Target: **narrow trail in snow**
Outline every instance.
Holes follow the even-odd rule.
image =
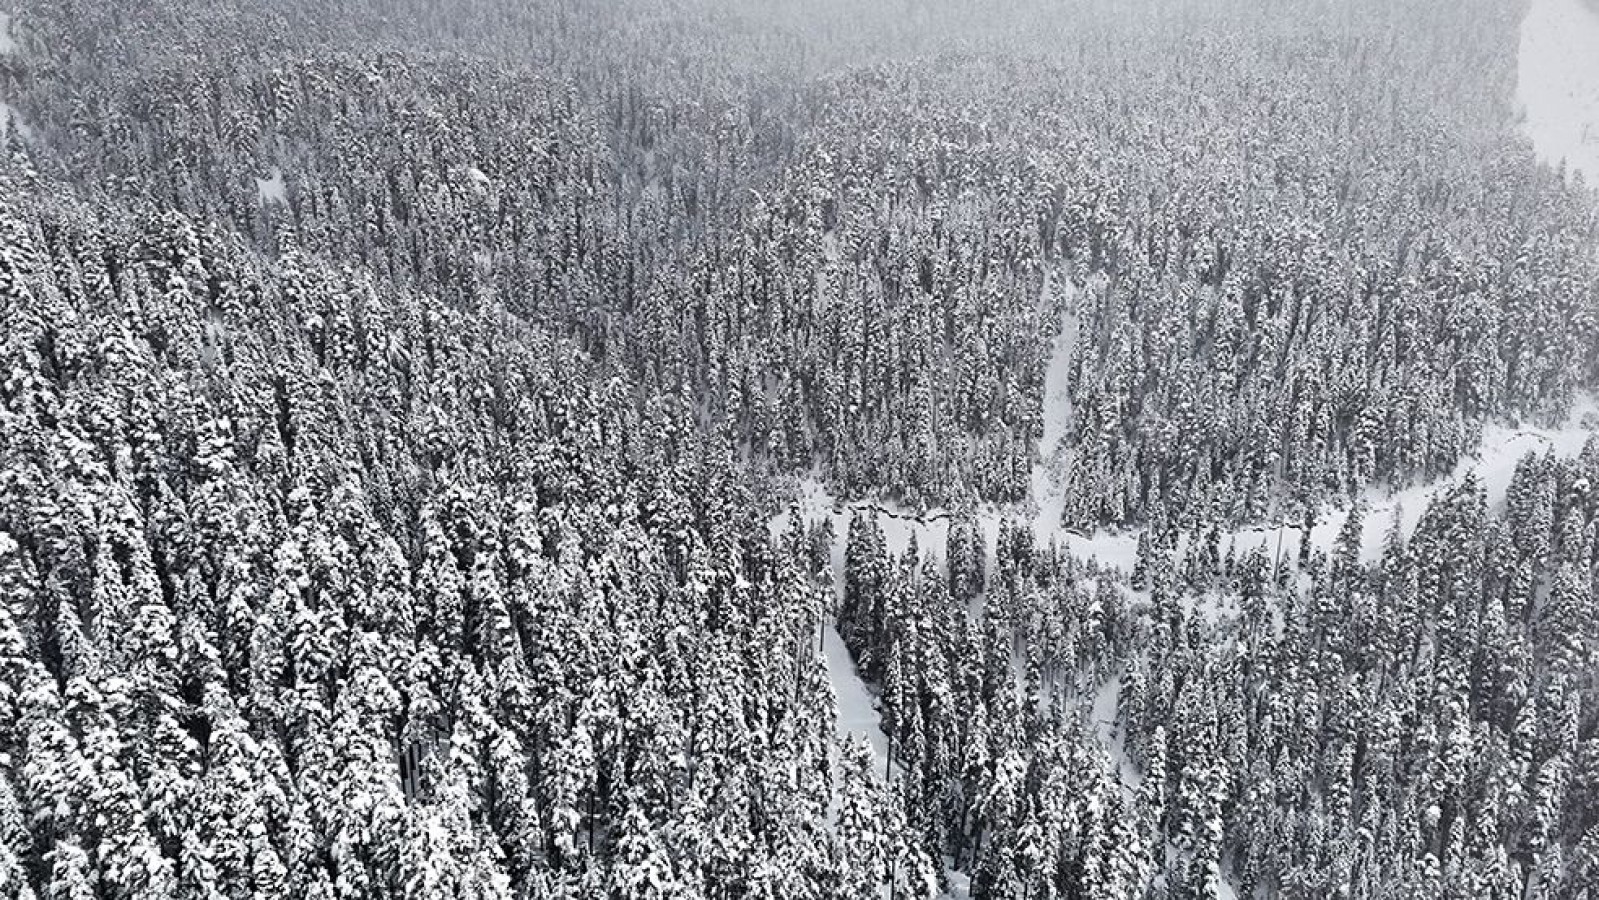
[[[1380,559],[1385,538],[1397,519],[1401,535],[1408,538],[1414,531],[1431,500],[1461,483],[1467,476],[1475,476],[1484,491],[1490,511],[1502,507],[1516,464],[1529,452],[1552,452],[1559,456],[1575,456],[1595,432],[1590,423],[1599,420],[1599,403],[1591,395],[1580,398],[1563,424],[1552,428],[1524,427],[1518,428],[1492,423],[1484,425],[1482,440],[1475,454],[1462,459],[1449,476],[1397,490],[1375,485],[1362,493],[1366,511],[1361,526],[1361,559],[1370,563]],[[1291,558],[1298,553],[1304,531],[1302,524],[1284,524],[1278,527],[1266,525],[1240,528],[1224,538],[1223,550],[1229,541],[1239,555],[1262,544],[1270,554]],[[1314,549],[1330,550],[1350,514],[1349,508],[1321,510],[1309,535]]]
[[[1060,331],[1052,341],[1050,358],[1046,369],[1041,411],[1043,428],[1038,447],[1039,458],[1031,470],[1031,495],[1037,510],[1033,523],[1035,535],[1060,531],[1064,504],[1063,480],[1070,461],[1070,450],[1064,443],[1072,416],[1069,375],[1078,335],[1078,291],[1068,284],[1065,310]]]

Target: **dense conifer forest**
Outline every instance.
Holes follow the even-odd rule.
[[[1532,0],[332,0],[0,0],[0,898],[59,900],[306,898],[953,900],[1599,900],[1599,202],[1592,173],[1543,158],[1518,124],[1518,30]]]

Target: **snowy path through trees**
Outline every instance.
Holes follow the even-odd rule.
[[[1071,412],[1067,376],[1077,333],[1076,315],[1069,297],[1059,334],[1052,340],[1042,413],[1044,427],[1039,460],[1032,470],[1032,486],[1037,510],[1032,523],[1036,541],[1043,547],[1052,539],[1071,544],[1074,552],[1108,551],[1119,564],[1130,565],[1135,542],[1119,537],[1108,538],[1100,547],[1096,541],[1068,533],[1059,525],[1061,508],[1060,477],[1067,451],[1061,446]],[[851,519],[856,512],[878,512],[888,551],[902,556],[913,540],[921,551],[930,552],[944,564],[951,516],[942,510],[916,514],[889,502],[840,504],[816,478],[803,480],[795,505],[801,519],[809,524],[831,518],[834,538],[831,556],[834,591],[841,598],[844,580],[844,549]],[[872,694],[861,681],[833,622],[824,625],[823,647],[838,706],[838,730],[841,737],[863,735],[872,746],[878,772],[886,773],[888,744]],[[1007,516],[1021,516],[1021,510],[986,510],[978,516],[991,571],[1001,522]],[[771,521],[771,533],[778,536],[788,527],[790,513],[786,510]],[[1054,280],[1046,279],[1046,293]]]
[[[1072,294],[1066,301],[1059,332],[1051,342],[1042,408],[1043,433],[1038,444],[1039,457],[1031,472],[1032,503],[1029,507],[989,507],[978,510],[977,521],[984,538],[987,561],[992,568],[1000,523],[1006,519],[1030,521],[1037,547],[1046,547],[1053,541],[1080,557],[1096,557],[1104,564],[1130,571],[1136,552],[1137,532],[1084,535],[1065,529],[1060,522],[1063,507],[1062,476],[1070,463],[1069,450],[1062,445],[1072,416],[1068,377],[1078,331],[1075,288],[1067,287]],[[823,515],[832,517],[835,537],[834,568],[835,583],[842,584],[843,542],[854,511],[877,511],[889,551],[903,554],[913,538],[922,552],[930,552],[943,563],[951,517],[949,511],[937,509],[918,513],[890,501],[860,501],[842,505],[816,477],[802,480],[796,502],[805,522],[818,522]],[[773,520],[773,529],[787,527],[786,511]],[[1058,275],[1046,280],[1046,292]]]
[[[1361,529],[1361,559],[1370,562],[1380,559],[1385,538],[1397,514],[1402,536],[1412,535],[1431,497],[1459,484],[1469,475],[1474,475],[1484,490],[1490,510],[1501,508],[1517,462],[1529,452],[1552,452],[1560,456],[1576,455],[1595,432],[1594,422],[1599,421],[1599,404],[1593,396],[1580,397],[1563,424],[1552,429],[1527,426],[1517,428],[1499,423],[1485,423],[1478,453],[1461,460],[1450,477],[1396,491],[1373,487],[1363,494],[1366,508]],[[1231,534],[1232,546],[1240,554],[1263,544],[1270,555],[1291,558],[1298,553],[1303,529],[1300,525],[1286,525],[1280,529],[1262,527],[1242,529]],[[1349,509],[1324,511],[1311,531],[1312,547],[1329,551],[1347,520]]]
[[[1069,450],[1063,444],[1072,413],[1069,380],[1070,366],[1078,331],[1077,291],[1068,286],[1069,294],[1060,332],[1051,343],[1051,356],[1046,370],[1042,407],[1043,433],[1038,446],[1039,458],[1031,472],[1032,499],[1037,508],[1033,526],[1035,536],[1058,532],[1064,508],[1063,473],[1069,462]]]
[[[823,648],[826,662],[837,705],[837,731],[841,737],[863,736],[868,742],[872,751],[874,772],[881,776],[886,776],[888,764],[888,741],[881,724],[881,717],[873,696],[859,676],[835,625],[829,623],[824,627]]]
[[[1564,160],[1569,170],[1582,172],[1590,187],[1599,187],[1599,14],[1579,0],[1534,0],[1522,24],[1518,60],[1517,96],[1526,114],[1520,129],[1530,138],[1540,159],[1554,167]]]
[[[1031,523],[1036,545],[1043,547],[1055,541],[1081,556],[1095,556],[1105,563],[1130,569],[1136,548],[1136,535],[1096,534],[1090,538],[1067,531],[1061,524],[1064,505],[1061,483],[1070,452],[1063,444],[1071,416],[1069,369],[1077,338],[1077,315],[1074,296],[1067,298],[1059,333],[1051,340],[1042,408],[1043,432],[1031,477],[1033,509]],[[921,552],[933,554],[945,571],[951,514],[941,509],[917,514],[888,501],[841,503],[814,477],[803,480],[792,509],[808,525],[830,519],[834,537],[830,558],[835,597],[842,601],[846,541],[851,520],[857,512],[877,514],[889,552],[903,556],[913,540]],[[889,773],[889,745],[875,696],[863,682],[833,621],[823,624],[822,647],[837,706],[836,728],[840,738],[864,737],[872,749],[874,771],[886,778]],[[1096,729],[1125,792],[1136,786],[1140,776],[1126,756],[1115,722],[1120,683],[1114,676],[1098,689],[1092,711]],[[1026,518],[1024,508],[980,510],[977,519],[985,543],[986,571],[993,570],[1000,524],[1005,518]],[[970,895],[968,874],[950,868],[946,873],[951,887],[948,896],[958,899]],[[785,510],[769,523],[774,538],[787,530],[792,512]],[[1046,294],[1054,277],[1046,279]]]
[[[823,622],[822,647],[837,708],[837,730],[840,738],[865,737],[872,750],[875,772],[882,776],[887,770],[888,743],[874,697],[859,676],[834,622]],[[836,537],[831,550],[831,569],[835,599],[842,598],[845,538],[853,509],[838,506],[817,482],[807,480],[795,505],[803,522],[814,523],[825,517],[831,518]],[[788,528],[790,513],[786,511],[771,520],[770,530],[775,538]],[[893,531],[900,542],[899,549],[903,553],[903,541],[908,540],[907,527],[903,525]]]

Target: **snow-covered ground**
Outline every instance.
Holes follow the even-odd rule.
[[[1105,747],[1121,788],[1124,799],[1131,802],[1143,779],[1142,773],[1127,757],[1123,735],[1118,725],[1120,696],[1122,685],[1121,677],[1107,678],[1095,695],[1091,713],[1094,726],[1101,742]]]
[[[0,97],[0,142],[5,139],[11,128],[15,127],[22,138],[32,139],[32,131],[15,110],[6,103],[4,97]],[[12,18],[8,13],[0,12],[0,56],[18,52],[19,46],[14,37],[12,29]]]
[[[283,173],[278,167],[273,167],[270,171],[269,175],[266,179],[255,178],[258,194],[258,202],[264,205],[270,202],[285,203],[285,185]]]
[[[1534,0],[1522,24],[1518,60],[1518,98],[1526,113],[1522,130],[1531,140],[1540,159],[1554,166],[1565,160],[1569,170],[1582,172],[1590,188],[1599,188],[1599,13],[1581,0]]]
[[[834,623],[828,622],[823,625],[822,648],[837,707],[836,727],[840,738],[860,736],[866,739],[872,751],[874,762],[873,770],[883,776],[887,774],[888,740],[881,726],[881,718],[873,695],[860,678]],[[818,522],[825,516],[832,518],[837,537],[829,550],[835,597],[842,599],[845,537],[851,512],[847,507],[838,507],[816,481],[806,481],[797,503],[801,519],[808,523]],[[784,533],[788,527],[790,515],[786,510],[771,521],[769,527],[774,539]]]
[[[874,697],[859,677],[847,650],[835,626],[829,622],[824,628],[823,651],[837,703],[837,730],[840,737],[863,736],[871,747],[875,773],[886,778],[888,770],[888,740],[881,726],[881,719]]]
[[[1078,320],[1074,290],[1064,313],[1060,331],[1051,343],[1051,354],[1046,370],[1041,410],[1043,433],[1038,445],[1040,457],[1031,470],[1031,493],[1037,508],[1034,524],[1035,534],[1060,521],[1064,508],[1064,493],[1061,476],[1069,460],[1070,450],[1062,445],[1072,414],[1069,381],[1071,357],[1077,340]],[[1046,280],[1046,295],[1054,281],[1052,277]]]

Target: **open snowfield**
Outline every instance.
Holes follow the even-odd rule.
[[[1031,486],[1033,498],[1038,510],[1034,523],[1035,534],[1060,521],[1064,506],[1064,493],[1059,481],[1070,451],[1062,446],[1072,414],[1069,386],[1070,362],[1077,338],[1078,315],[1074,306],[1069,306],[1065,313],[1060,331],[1051,343],[1051,354],[1046,370],[1044,395],[1042,399],[1043,433],[1039,443],[1039,459],[1031,471]],[[1076,300],[1074,290],[1072,302]]]
[[[1534,0],[1522,26],[1518,60],[1518,98],[1527,115],[1521,129],[1532,141],[1540,159],[1553,166],[1564,160],[1569,170],[1582,172],[1589,186],[1599,188],[1599,14],[1580,0]]]

